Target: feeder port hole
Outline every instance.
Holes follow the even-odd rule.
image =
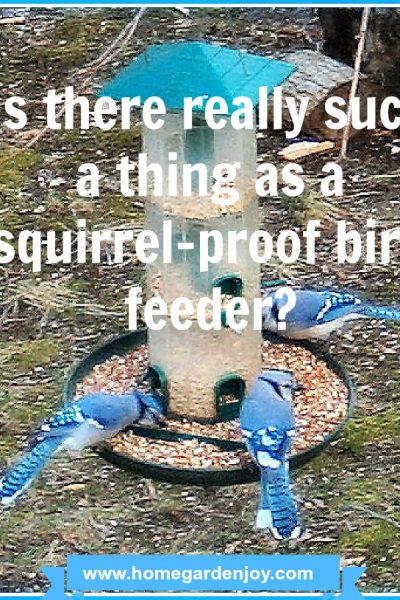
[[[168,383],[166,375],[163,369],[158,365],[149,365],[143,377],[143,381],[147,381],[149,384],[153,393],[157,394],[161,398],[165,411],[168,406]]]
[[[162,298],[158,296],[153,296],[144,303],[143,318],[148,328],[154,331],[161,331],[166,327],[168,317],[174,328],[180,331],[189,330],[195,322],[199,328],[205,331],[218,331],[227,325],[236,331],[241,331],[250,325],[255,331],[261,331],[263,326],[263,309],[271,306],[272,301],[270,297],[260,297],[254,298],[252,306],[242,297],[222,295],[220,287],[214,287],[211,296],[202,296],[195,306],[190,298],[184,296],[176,298],[169,304]],[[128,297],[125,302],[128,306],[128,313],[129,329],[133,331],[137,330],[139,321],[139,308],[143,303],[143,291],[141,287],[137,286],[130,289]]]
[[[221,294],[230,296],[241,297],[243,294],[243,282],[242,278],[238,275],[234,274],[227,274],[216,278],[213,282],[213,288],[220,288]]]
[[[238,374],[226,374],[218,380],[215,386],[216,415],[218,420],[230,420],[238,417],[241,403],[245,395],[246,383]]]
[[[237,275],[232,275],[228,274],[216,278],[213,283],[213,288],[220,289],[222,295],[223,303],[221,311],[221,322],[224,327],[229,327],[226,308],[225,307],[230,299],[240,297],[243,295],[243,281],[241,277]],[[235,302],[232,309],[236,312],[240,311],[241,307],[240,302]]]

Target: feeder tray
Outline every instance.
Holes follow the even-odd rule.
[[[139,460],[113,449],[107,444],[96,449],[99,455],[115,465],[140,476],[170,483],[205,486],[222,486],[249,483],[259,480],[259,471],[256,465],[252,463],[226,468],[200,468],[180,467]],[[147,329],[116,336],[92,351],[70,370],[65,383],[62,397],[66,403],[74,400],[77,386],[96,366],[115,356],[123,356],[136,347],[147,343]],[[289,457],[291,469],[305,464],[323,451],[338,435],[351,415],[355,404],[355,391],[345,369],[331,355],[322,353],[314,343],[284,340],[265,331],[264,339],[274,343],[303,347],[325,362],[328,368],[338,375],[345,385],[348,395],[346,417],[318,443]],[[200,443],[212,444],[222,451],[247,450],[242,442],[162,429],[134,426],[131,431],[136,435],[156,440],[173,441],[196,440]],[[234,403],[231,419],[238,417],[238,405]],[[160,373],[153,367],[152,377],[161,379]],[[219,382],[229,387],[231,380]]]

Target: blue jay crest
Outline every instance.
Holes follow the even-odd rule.
[[[42,567],[42,571],[51,583],[51,587],[43,597],[43,599],[50,600],[83,600],[85,596],[81,593],[71,594],[65,592],[65,571],[64,567]]]

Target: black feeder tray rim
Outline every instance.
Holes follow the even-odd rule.
[[[259,480],[259,468],[253,463],[230,468],[198,468],[178,467],[136,459],[126,454],[115,451],[107,443],[96,448],[96,452],[107,461],[134,474],[144,477],[175,484],[207,486],[226,486],[254,482]],[[348,403],[346,416],[324,439],[317,444],[290,457],[290,468],[294,469],[305,464],[318,455],[337,437],[353,414],[356,402],[356,391],[346,369],[331,355],[322,351],[317,344],[311,342],[286,340],[267,332],[263,332],[264,339],[276,343],[283,343],[289,346],[301,346],[313,353],[316,357],[325,361],[328,367],[342,379],[348,391]],[[71,368],[67,375],[63,388],[63,402],[71,402],[74,398],[77,384],[97,365],[116,355],[123,356],[136,347],[147,343],[147,328],[142,328],[138,330],[114,336],[104,343],[98,345]],[[241,442],[179,432],[133,426],[130,430],[139,435],[154,439],[167,439],[171,441],[197,438],[201,442],[217,445],[222,450],[246,450],[245,444]]]

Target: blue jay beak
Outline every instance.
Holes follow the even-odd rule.
[[[295,392],[304,390],[304,386],[296,381],[294,379],[293,384],[293,391],[295,391]]]
[[[166,421],[166,415],[162,414],[164,415],[157,415],[156,420],[157,420],[157,424],[163,427],[165,427],[167,426]]]

